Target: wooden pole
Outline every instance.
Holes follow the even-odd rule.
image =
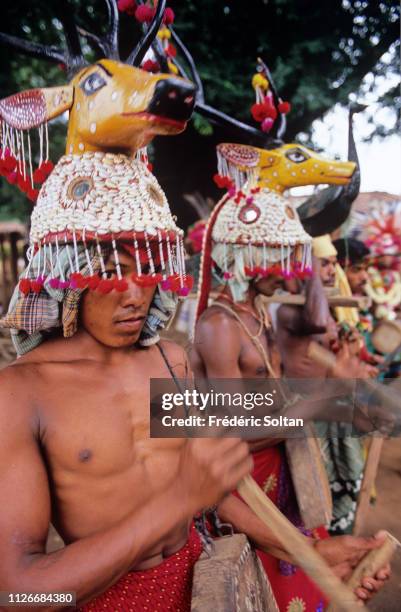
[[[330,307],[348,307],[361,309],[365,308],[369,298],[352,296],[346,297],[338,295],[328,295],[327,300]],[[306,301],[305,295],[299,294],[275,294],[272,296],[266,297],[265,300],[268,303],[275,303],[291,305],[305,305]]]
[[[361,488],[358,498],[353,531],[353,535],[359,535],[364,532],[364,527],[369,509],[370,498],[373,485],[374,485],[378,469],[384,438],[382,437],[373,437],[371,442],[366,461],[363,476]]]
[[[247,476],[239,484],[238,491],[242,498],[259,518],[271,529],[275,532],[281,544],[285,550],[290,551],[295,561],[317,585],[330,601],[336,605],[338,610],[345,612],[355,612],[355,610],[366,610],[365,606],[361,605],[358,599],[351,589],[342,582],[332,571],[325,561],[310,544],[306,542],[304,537],[298,530],[280,511],[264,493],[251,476]]]

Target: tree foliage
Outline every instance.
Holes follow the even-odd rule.
[[[337,103],[347,104],[350,96],[362,98],[368,93],[376,95],[379,106],[390,108],[395,116],[401,105],[397,82],[399,71],[399,6],[397,0],[331,0],[327,2],[320,0],[215,0],[170,0],[176,15],[176,30],[192,53],[204,84],[207,103],[241,120],[252,123],[249,109],[255,98],[250,83],[258,55],[269,65],[282,98],[291,101],[293,109],[288,118],[287,140],[292,140],[301,132],[308,132],[313,121],[321,117]],[[204,188],[208,176],[213,173],[214,144],[228,135],[218,127],[212,135],[211,125],[197,115],[187,134],[173,139],[157,139],[155,149],[162,154],[156,166],[160,177],[171,190],[178,209],[182,208],[182,191],[198,189],[216,196],[210,183]],[[50,44],[63,44],[62,28],[57,16],[68,0],[3,0],[1,30],[34,41]],[[24,56],[8,48],[0,57],[0,97],[31,87],[56,85],[65,82],[67,76],[60,66]],[[101,0],[70,0],[75,7],[77,24],[99,35],[104,30],[106,23],[105,3]],[[123,57],[127,56],[140,36],[140,28],[132,16],[121,15],[121,51]],[[1,187],[0,199],[10,211],[11,199],[20,211],[27,209],[15,189]],[[59,124],[52,132],[52,150],[54,159],[63,152],[63,126]],[[394,128],[378,123],[371,134],[385,135],[397,128],[394,118]],[[383,76],[393,76],[390,88],[377,85]],[[91,55],[90,47],[86,47],[86,52]]]

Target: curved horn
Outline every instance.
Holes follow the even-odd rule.
[[[180,71],[181,76],[192,79],[197,87],[195,106],[195,111],[210,121],[224,128],[228,128],[235,134],[237,139],[246,139],[246,143],[264,148],[274,148],[283,144],[281,140],[275,139],[256,128],[238,120],[215,108],[205,103],[204,96],[204,90],[202,81],[191,53],[176,32],[170,27],[174,41],[181,52],[189,68],[190,74],[188,75],[176,60],[176,64]],[[157,39],[152,44],[155,53],[159,61],[164,57],[161,51]]]
[[[257,129],[234,118],[221,111],[218,110],[204,103],[196,102],[195,105],[195,111],[206,118],[225,128],[229,128],[247,138],[247,144],[254,144],[262,147],[266,146],[266,134]]]
[[[108,14],[108,32],[103,36],[98,36],[78,26],[77,29],[79,34],[86,39],[89,44],[97,51],[100,51],[102,55],[107,58],[119,61],[120,60],[118,39],[119,19],[119,13],[115,0],[105,0]]]
[[[366,109],[366,106],[361,104],[354,104],[349,107],[348,160],[356,162],[356,168],[349,184],[342,187],[332,186],[312,196],[301,205],[298,209],[298,213],[305,229],[312,237],[331,233],[345,222],[350,213],[352,204],[359,192],[360,186],[360,170],[358,157],[353,134],[353,115]]]
[[[25,40],[15,36],[0,32],[0,43],[11,46],[29,56],[36,58],[49,60],[58,63],[64,63],[66,58],[62,49],[53,45],[49,46]]]
[[[126,61],[127,64],[131,64],[135,66],[139,66],[156,36],[161,24],[165,10],[166,4],[166,0],[159,0],[157,4],[157,8],[153,19],[148,29],[129,56]]]

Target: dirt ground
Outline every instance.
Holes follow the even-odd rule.
[[[374,533],[380,529],[386,529],[401,541],[401,437],[388,440],[384,443],[376,485],[377,489],[377,502],[370,510],[366,527],[366,535]],[[401,547],[396,554],[392,565],[393,571],[391,579],[384,589],[369,605],[369,610],[376,612],[401,612]],[[13,351],[7,335],[0,330],[0,369],[6,365],[13,357]],[[55,531],[51,529],[48,542],[49,550],[54,550],[63,546],[62,540]]]

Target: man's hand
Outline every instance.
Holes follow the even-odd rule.
[[[183,449],[181,454],[178,477],[184,500],[191,514],[216,504],[226,495],[235,489],[242,478],[251,472],[254,465],[246,443],[237,438],[204,438],[188,440]]]
[[[362,361],[357,357],[352,354],[349,344],[345,341],[341,346],[336,355],[336,361],[331,370],[331,376],[338,378],[351,378],[360,379],[369,378],[377,375],[377,370],[371,366]]]
[[[349,579],[354,569],[365,555],[371,550],[378,548],[384,543],[386,536],[384,532],[380,532],[374,536],[366,538],[362,537],[347,536],[336,536],[316,542],[315,548],[322,556],[337,576],[346,581]],[[377,591],[381,589],[385,582],[390,577],[390,567],[388,564],[377,572],[375,576],[362,579],[361,585],[354,591],[361,600],[366,601],[372,597]]]

